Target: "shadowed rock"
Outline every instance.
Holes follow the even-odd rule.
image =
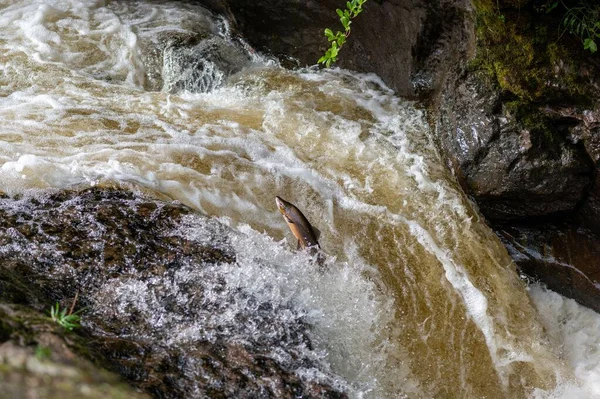
[[[497,233],[500,237],[523,272],[543,282],[551,289],[575,300],[583,305],[600,312],[600,238],[592,232],[583,228],[567,224],[555,225],[546,223],[539,225],[521,225],[505,226],[498,229]]]
[[[505,106],[498,91],[483,74],[472,74],[458,82],[454,96],[454,106],[451,110],[443,109],[441,115],[440,139],[450,164],[467,192],[473,196],[483,214],[491,220],[511,220],[544,216],[573,211],[585,195],[592,181],[593,164],[582,145],[571,138],[568,129],[571,123],[555,121],[547,130],[530,130],[517,121],[515,111]]]
[[[472,49],[474,37],[472,29],[471,6],[469,1],[459,0],[424,1],[420,0],[391,0],[387,1],[370,1],[365,4],[364,10],[352,25],[352,32],[345,46],[341,51],[338,63],[340,67],[362,72],[373,72],[380,76],[398,95],[433,102],[448,78],[456,67]],[[329,46],[323,33],[325,28],[330,28],[334,31],[342,29],[335,9],[344,7],[344,2],[332,0],[300,2],[276,0],[262,1],[240,0],[199,0],[198,3],[226,16],[232,21],[233,28],[239,32],[255,47],[279,57],[287,67],[314,65]]]

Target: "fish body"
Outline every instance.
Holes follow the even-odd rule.
[[[280,212],[281,212],[288,226],[298,241],[298,248],[301,249],[311,248],[320,249],[320,246],[317,240],[317,234],[315,234],[315,230],[302,213],[297,207],[277,196],[276,197],[276,203]]]

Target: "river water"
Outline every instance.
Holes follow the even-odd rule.
[[[260,295],[265,284],[278,285],[267,293],[304,312],[323,361],[353,397],[481,398],[512,397],[599,397],[600,389],[599,315],[537,285],[528,286],[519,277],[509,256],[446,170],[422,111],[395,96],[378,77],[341,70],[285,70],[238,39],[232,39],[226,22],[199,7],[181,2],[47,0],[43,1],[0,0],[0,189],[10,195],[37,190],[116,183],[188,205],[224,222],[245,236],[237,251],[244,254],[244,273],[231,277]],[[321,232],[320,243],[327,255],[326,270],[301,266],[309,263],[308,254],[295,253],[293,239],[273,200],[276,195],[296,204]],[[255,255],[294,266],[269,270],[251,260]]]

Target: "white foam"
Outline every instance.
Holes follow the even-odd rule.
[[[563,399],[577,398],[582,399],[591,399],[600,397],[600,315],[592,310],[580,305],[576,301],[564,297],[544,287],[540,284],[533,284],[530,288],[530,295],[539,311],[540,318],[559,355],[572,369],[577,380],[573,381],[560,381],[556,389],[550,392],[537,391],[534,397],[544,398]]]

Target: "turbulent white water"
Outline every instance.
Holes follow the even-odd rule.
[[[356,397],[524,397],[595,397],[600,389],[600,381],[594,367],[600,358],[593,328],[600,321],[596,314],[534,286],[531,298],[504,249],[480,219],[448,173],[436,150],[422,112],[397,98],[377,77],[343,71],[285,70],[255,54],[244,42],[231,41],[226,23],[197,7],[179,2],[121,1],[0,1],[0,189],[11,195],[34,189],[92,185],[108,181],[133,183],[157,195],[164,195],[225,221],[241,233],[239,241],[234,242],[242,266],[228,272],[229,283],[296,309],[309,321],[321,358]],[[329,256],[325,275],[308,265],[307,255],[291,252],[291,236],[273,201],[276,194],[296,204],[322,232],[321,245]],[[174,339],[188,339],[199,331],[181,329]]]

